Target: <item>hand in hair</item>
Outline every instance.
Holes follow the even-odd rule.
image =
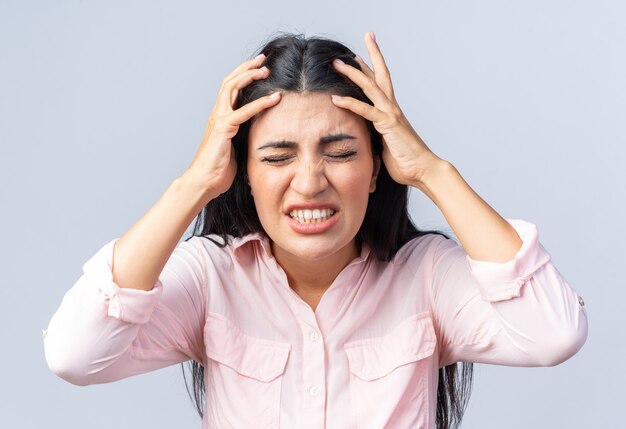
[[[366,33],[365,42],[373,64],[373,70],[358,55],[354,59],[361,65],[362,71],[337,59],[333,61],[335,69],[349,78],[362,89],[369,99],[373,102],[374,106],[350,97],[341,97],[333,96],[333,101],[336,106],[350,110],[372,122],[378,132],[382,135],[383,147],[382,157],[385,165],[391,177],[398,183],[421,188],[420,184],[426,181],[429,172],[445,161],[433,153],[422,140],[404,115],[397,102],[394,93],[389,71],[376,41],[373,33]]]
[[[191,164],[182,175],[200,185],[212,199],[227,191],[233,183],[237,168],[232,140],[239,130],[239,126],[263,110],[277,104],[281,97],[278,92],[255,100],[234,110],[235,103],[240,90],[256,80],[263,79],[269,76],[269,70],[265,67],[259,68],[265,59],[264,53],[255,58],[242,63],[223,79],[213,110],[209,118],[201,144]]]

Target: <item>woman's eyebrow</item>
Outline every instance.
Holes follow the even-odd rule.
[[[345,133],[336,133],[338,134],[333,134],[322,137],[319,139],[320,144],[325,145],[333,142],[346,140],[351,139],[356,139],[356,137]],[[297,145],[296,142],[285,140],[282,140],[265,143],[256,150],[260,150],[270,148],[293,148]]]

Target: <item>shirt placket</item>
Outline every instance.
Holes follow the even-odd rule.
[[[325,384],[326,375],[325,360],[325,348],[323,336],[315,319],[312,309],[309,308],[310,315],[306,318],[313,321],[308,323],[305,320],[299,319],[299,323],[303,338],[303,373],[302,396],[303,411],[302,428],[321,428],[325,427],[325,404],[327,394]]]
[[[326,411],[325,405],[327,393],[326,382],[325,354],[326,354],[324,338],[315,314],[312,308],[294,291],[290,288],[286,274],[274,260],[273,262],[278,281],[281,288],[287,294],[289,303],[297,320],[303,340],[302,359],[302,383],[300,391],[302,402],[302,411],[301,428],[306,429],[317,429],[325,427]]]

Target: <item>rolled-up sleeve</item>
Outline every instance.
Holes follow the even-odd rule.
[[[113,251],[117,238],[102,246],[83,266],[83,273],[73,286],[66,292],[60,304],[43,333],[45,357],[51,371],[73,384],[84,385],[110,382],[192,359],[202,362],[203,339],[202,330],[205,318],[206,298],[206,261],[195,238],[179,243],[150,291],[120,287],[113,281],[112,269]]]
[[[460,361],[515,366],[552,366],[562,363],[577,353],[586,341],[588,326],[584,301],[568,283],[553,264],[550,255],[540,242],[536,224],[519,219],[506,219],[514,228],[522,240],[522,246],[511,260],[504,263],[473,260],[456,241],[438,236],[433,255],[432,271],[431,299],[440,349],[440,367]]]

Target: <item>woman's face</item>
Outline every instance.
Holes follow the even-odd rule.
[[[328,257],[347,257],[351,259],[357,256],[354,239],[364,219],[369,193],[374,191],[379,161],[373,162],[369,132],[364,118],[332,104],[329,93],[284,93],[279,104],[262,112],[249,130],[247,168],[251,190],[260,221],[271,240],[274,255],[279,261],[294,257],[319,262]]]

